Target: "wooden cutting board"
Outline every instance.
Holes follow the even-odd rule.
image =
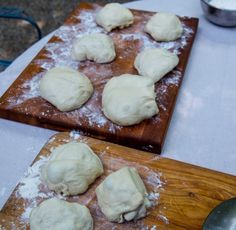
[[[81,62],[71,61],[70,54],[72,43],[76,36],[96,32],[104,32],[102,28],[97,26],[94,20],[95,15],[100,6],[93,4],[83,3],[73,12],[69,18],[48,43],[39,53],[0,99],[0,117],[42,127],[68,131],[74,129],[82,131],[88,135],[101,139],[136,148],[150,151],[156,153],[160,153],[179,89],[183,78],[188,59],[198,26],[198,18],[181,17],[180,19],[184,26],[184,32],[182,38],[174,42],[166,42],[158,43],[152,40],[150,36],[143,31],[145,24],[154,13],[136,10],[132,10],[136,20],[132,26],[121,30],[114,30],[109,34],[115,42],[117,57],[114,62],[107,64],[97,64],[90,61]],[[177,67],[156,84],[156,100],[160,110],[159,114],[137,125],[129,127],[122,127],[114,124],[105,117],[101,110],[101,96],[105,84],[111,77],[126,73],[137,74],[133,66],[134,60],[137,54],[143,49],[149,47],[160,47],[167,48],[172,51],[178,53],[180,61]],[[92,82],[95,90],[91,99],[81,108],[71,112],[60,112],[55,107],[48,103],[39,96],[38,84],[40,79],[45,73],[49,69],[57,65],[68,65],[82,72],[88,76]]]
[[[101,159],[103,163],[105,171],[104,175],[93,184],[85,194],[78,196],[68,198],[69,201],[75,201],[88,206],[92,214],[95,224],[95,229],[122,229],[144,229],[146,226],[150,228],[155,226],[160,230],[165,229],[182,230],[187,229],[191,230],[200,229],[204,220],[212,209],[221,202],[236,195],[236,177],[207,169],[161,157],[154,154],[125,147],[72,133],[58,133],[48,141],[40,152],[33,165],[28,171],[22,181],[16,188],[3,208],[2,213],[5,217],[0,216],[1,221],[0,222],[3,226],[15,225],[20,229],[25,229],[28,224],[28,216],[32,206],[36,205],[46,198],[55,196],[55,194],[49,191],[45,186],[38,182],[38,169],[42,162],[46,163],[45,156],[50,156],[50,151],[55,147],[61,144],[71,141],[81,141],[87,143]],[[153,192],[155,195],[160,194],[157,205],[153,207],[147,217],[135,223],[118,224],[110,223],[105,219],[98,206],[95,194],[95,188],[109,173],[127,165],[132,166],[137,168],[149,192]],[[34,184],[38,185],[38,192],[34,194],[36,190]],[[28,185],[26,184],[31,184],[32,190]]]

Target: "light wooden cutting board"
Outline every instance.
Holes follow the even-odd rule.
[[[145,229],[145,227],[157,227],[157,229],[190,230],[201,229],[201,225],[208,214],[215,206],[224,200],[236,196],[236,177],[196,166],[157,156],[157,155],[117,145],[72,133],[65,132],[54,135],[40,152],[33,165],[28,172],[33,172],[35,177],[35,165],[44,159],[45,162],[45,156],[49,156],[52,148],[69,141],[81,141],[87,143],[101,159],[104,165],[105,170],[105,174],[95,182],[85,194],[78,196],[68,198],[69,201],[75,201],[88,206],[91,212],[95,222],[95,229],[111,229],[116,226],[114,229]],[[133,166],[137,168],[149,191],[159,195],[158,204],[150,210],[150,214],[145,218],[135,223],[119,225],[110,223],[105,219],[98,206],[94,190],[99,183],[110,173],[126,165]],[[48,197],[56,196],[48,191],[46,187],[41,184],[39,186],[39,191],[41,195],[36,194],[35,198],[27,199],[21,195],[22,188],[26,188],[20,183],[15,190],[3,208],[0,217],[2,226],[10,226],[14,225],[19,227],[15,229],[27,229],[28,224],[27,213],[32,204],[36,205]],[[41,197],[44,193],[44,198]]]

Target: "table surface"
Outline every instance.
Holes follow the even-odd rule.
[[[185,16],[198,17],[200,20],[199,28],[187,68],[181,89],[179,93],[177,101],[162,153],[162,156],[174,159],[231,174],[236,175],[236,168],[235,166],[236,158],[236,92],[235,88],[236,84],[236,28],[224,28],[213,25],[205,19],[198,0],[146,0],[124,4],[128,7],[145,10],[156,11],[166,11]],[[55,132],[50,130],[35,127],[0,119],[0,206],[1,208],[28,167],[45,143]],[[1,96],[14,80],[50,38],[54,34],[51,33],[33,46],[15,60],[5,71],[0,74],[0,94]]]

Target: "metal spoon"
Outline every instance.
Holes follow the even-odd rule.
[[[202,227],[202,230],[236,230],[236,197],[235,197],[221,203],[212,210],[206,219]]]

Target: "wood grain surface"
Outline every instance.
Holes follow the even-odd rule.
[[[17,218],[7,215],[2,212],[0,212],[0,229],[3,230],[10,230],[23,229],[25,228],[25,224],[19,221],[18,220]]]
[[[88,135],[101,139],[128,146],[149,151],[160,154],[161,150],[171,117],[178,91],[180,87],[197,29],[199,19],[186,17],[181,17],[180,19],[185,29],[182,38],[172,42],[166,42],[158,43],[152,40],[150,36],[143,31],[144,26],[153,13],[144,11],[132,10],[135,17],[135,21],[133,25],[127,28],[120,30],[113,30],[109,35],[113,38],[116,48],[117,57],[112,63],[106,64],[97,64],[90,61],[80,62],[73,62],[70,57],[70,51],[72,42],[76,36],[88,33],[97,32],[103,32],[103,30],[95,24],[94,17],[100,6],[93,4],[83,3],[74,11],[66,22],[57,32],[49,42],[39,53],[0,99],[0,117],[42,127],[49,128],[62,131],[74,129],[82,131]],[[126,73],[137,74],[133,66],[134,60],[139,51],[148,47],[163,47],[173,51],[177,52],[180,60],[178,66],[155,85],[156,99],[160,112],[152,118],[144,121],[137,125],[128,127],[121,127],[114,124],[105,117],[101,110],[101,96],[105,84],[111,77]],[[60,112],[53,106],[39,96],[38,85],[40,79],[48,69],[61,64],[69,65],[77,69],[87,75],[91,80],[95,90],[91,99],[81,108],[71,112]]]
[[[93,184],[85,194],[67,198],[67,200],[86,204],[90,210],[95,223],[95,229],[146,229],[155,226],[160,230],[165,229],[182,230],[186,229],[191,230],[200,229],[204,220],[212,209],[222,201],[236,196],[236,177],[207,169],[184,163],[165,158],[162,158],[157,155],[113,144],[88,137],[73,135],[66,133],[60,133],[51,138],[41,151],[35,161],[34,165],[38,163],[43,156],[49,156],[51,149],[64,143],[71,141],[77,141],[87,143],[101,159],[103,163],[105,171],[104,175]],[[109,173],[127,165],[132,166],[137,168],[149,192],[155,192],[160,194],[158,204],[151,209],[149,215],[136,223],[116,224],[110,223],[105,219],[98,206],[95,194],[95,188]],[[28,219],[23,217],[26,211],[31,205],[35,206],[43,200],[57,195],[49,193],[46,187],[41,184],[39,186],[41,195],[37,195],[34,199],[26,199],[20,195],[22,182],[16,188],[3,208],[1,212],[6,217],[0,216],[0,218],[6,220],[0,222],[4,226],[14,225],[19,227],[15,229],[28,229]],[[159,181],[158,177],[163,182],[161,187]],[[43,199],[42,193],[46,196]],[[32,167],[29,171],[33,172]]]

